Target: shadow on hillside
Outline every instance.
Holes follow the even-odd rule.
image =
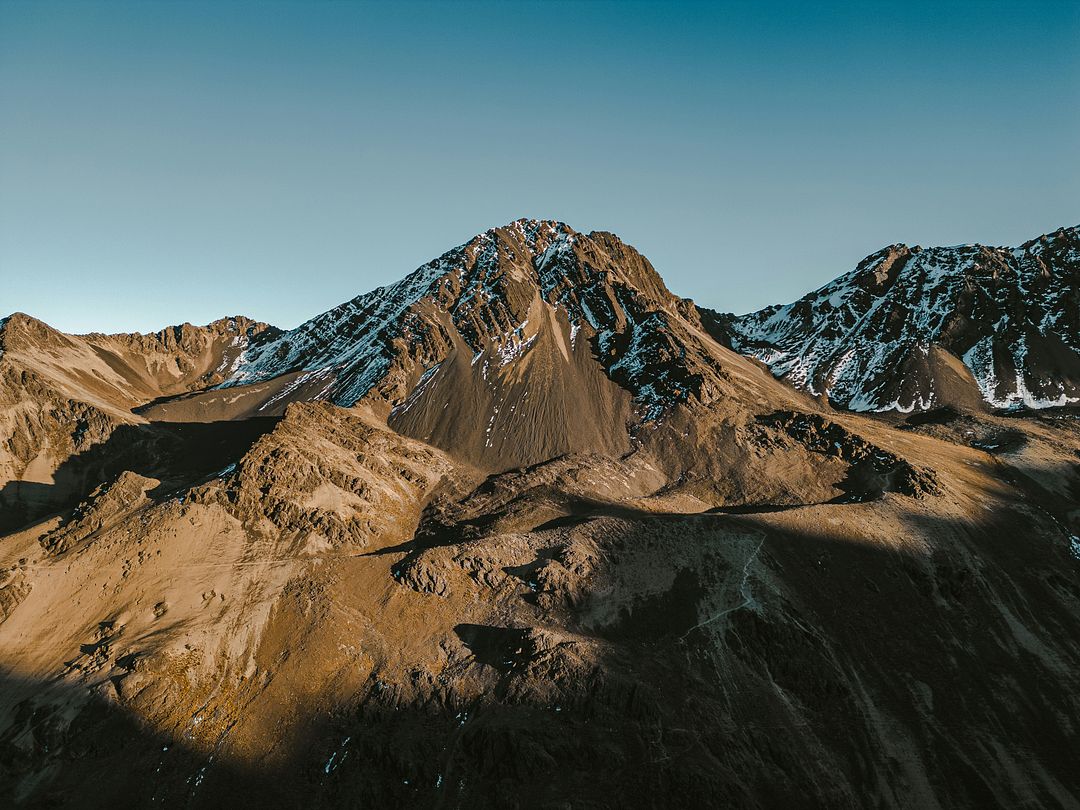
[[[274,416],[226,422],[154,422],[147,424],[119,426],[107,440],[67,459],[56,469],[51,484],[17,481],[8,482],[0,490],[0,534],[11,532],[49,515],[64,512],[78,504],[96,487],[113,479],[125,470],[161,480],[160,485],[149,493],[151,497],[159,497],[180,487],[187,486],[237,460],[263,435],[270,431],[279,420]]]
[[[824,525],[813,531],[779,531],[765,515],[636,515],[620,534],[600,539],[602,555],[593,578],[606,583],[645,549],[661,548],[679,573],[669,591],[644,598],[597,630],[579,606],[537,617],[538,625],[563,624],[577,634],[553,646],[524,627],[476,625],[465,609],[447,645],[466,658],[456,671],[416,661],[414,670],[378,672],[313,700],[279,688],[272,700],[295,703],[295,721],[266,746],[274,760],[247,763],[231,756],[226,735],[214,750],[198,750],[185,735],[148,731],[121,703],[95,698],[67,725],[64,706],[87,695],[85,688],[0,677],[0,693],[15,710],[0,720],[0,797],[7,806],[243,808],[460,807],[580,808],[909,806],[934,801],[949,807],[1076,804],[1080,797],[1069,724],[1062,719],[1080,714],[1074,673],[1080,669],[1080,573],[1057,538],[1022,514],[1004,508],[977,527],[911,513],[904,529],[930,546],[929,554],[905,552],[914,545],[838,541]],[[731,590],[732,567],[719,556],[717,526],[762,541],[745,547],[744,585]],[[729,600],[711,621],[690,625],[684,590]],[[208,720],[236,720],[235,707],[225,699],[200,708]],[[387,639],[409,630],[384,624],[371,630]],[[262,689],[276,689],[271,672]]]

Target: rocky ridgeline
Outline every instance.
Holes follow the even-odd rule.
[[[797,301],[728,320],[712,315],[735,349],[765,362],[776,376],[813,394],[826,394],[834,404],[857,411],[926,410],[947,405],[977,405],[982,401],[998,409],[1045,408],[1080,402],[1080,227],[1064,228],[1011,249],[971,245],[941,248],[890,246],[866,258],[852,271]]]
[[[331,369],[334,374],[321,397],[348,406],[372,393],[390,402],[403,400],[424,370],[442,361],[454,345],[463,345],[477,355],[493,349],[508,363],[525,351],[538,326],[528,322],[536,297],[561,312],[569,340],[592,340],[597,358],[612,379],[629,389],[652,417],[671,404],[699,394],[708,377],[718,371],[705,352],[693,351],[691,336],[679,321],[701,327],[694,306],[672,295],[647,259],[609,233],[580,234],[559,221],[519,220],[503,228],[491,229],[423,266],[399,282],[358,297],[260,345],[250,347],[226,385],[245,384],[300,370],[312,374]]]

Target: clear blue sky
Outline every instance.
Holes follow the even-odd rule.
[[[1080,220],[1080,2],[702,3],[566,2],[528,3],[0,2],[0,311],[24,310],[68,331],[148,329],[242,312],[286,328],[374,286],[391,281],[478,232],[521,216],[563,219],[579,230],[611,229],[649,256],[673,290],[712,308],[740,312],[799,297],[885,244],[1014,243]]]

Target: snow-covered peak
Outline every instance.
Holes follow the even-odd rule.
[[[949,357],[960,360],[974,379],[983,398],[995,408],[1048,407],[1080,401],[1080,228],[1061,229],[1012,249],[970,245],[928,249],[894,245],[868,256],[856,268],[792,304],[772,307],[732,321],[732,347],[767,362],[774,374],[814,394],[827,394],[835,403],[860,411],[927,409],[956,398],[966,375]]]
[[[273,339],[248,348],[225,385],[259,382],[293,371],[329,377],[324,396],[341,405],[352,405],[378,387],[388,399],[399,400],[415,382],[415,368],[428,369],[461,341],[475,354],[494,346],[509,363],[524,355],[530,345],[523,329],[537,297],[562,315],[573,338],[584,327],[610,377],[633,392],[652,414],[691,395],[694,381],[670,335],[670,322],[678,317],[679,304],[644,257],[609,233],[581,234],[558,220],[521,219],[478,235],[393,283],[359,296]]]

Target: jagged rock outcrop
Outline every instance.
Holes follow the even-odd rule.
[[[150,505],[151,501],[146,494],[161,482],[125,470],[113,481],[101,485],[95,489],[87,500],[74,509],[61,526],[42,535],[39,541],[48,554],[60,555],[139,509]]]
[[[761,422],[786,433],[814,452],[841,459],[850,465],[849,480],[853,486],[847,491],[847,498],[856,500],[878,496],[886,491],[894,491],[913,497],[922,497],[929,494],[940,494],[940,488],[932,472],[918,467],[892,453],[876,446],[838,424],[830,421],[818,414],[781,412],[762,418]]]
[[[405,538],[415,524],[426,496],[446,478],[453,478],[453,465],[440,451],[392,432],[359,410],[342,411],[325,403],[294,403],[270,432],[258,439],[239,461],[215,473],[215,485],[194,489],[186,499],[195,503],[219,505],[246,525],[256,527],[268,521],[283,537],[293,539],[297,547],[319,552],[345,545],[363,547],[377,538],[382,544]]]

